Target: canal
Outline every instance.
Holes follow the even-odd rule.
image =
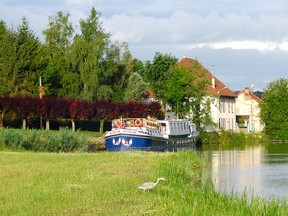
[[[261,195],[268,199],[272,197],[283,197],[288,198],[288,144],[279,144],[272,143],[268,144],[265,144],[253,146],[249,146],[225,147],[217,145],[202,146],[199,150],[202,157],[208,158],[211,165],[211,179],[216,189],[225,192],[231,193],[232,191],[241,193],[245,191],[249,194]]]

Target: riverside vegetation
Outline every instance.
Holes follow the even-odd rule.
[[[145,152],[121,152],[117,153],[101,152],[89,154],[84,152],[66,153],[7,152],[1,151],[0,156],[0,187],[6,189],[0,195],[1,204],[0,209],[0,215],[287,215],[288,211],[287,200],[272,199],[268,201],[260,197],[248,197],[246,193],[240,194],[234,193],[226,194],[216,191],[208,180],[209,164],[194,152],[188,151],[173,153]],[[168,179],[149,192],[143,192],[136,187],[140,184],[147,181],[153,181],[162,176]]]

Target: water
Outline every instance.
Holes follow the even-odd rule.
[[[253,193],[257,195],[261,195],[266,198],[277,197],[281,198],[282,197],[288,198],[288,144],[272,144],[268,144],[257,146],[248,146],[236,147],[228,149],[219,149],[219,146],[215,145],[209,146],[203,146],[200,150],[202,156],[207,157],[211,164],[211,179],[216,189],[226,192],[244,192],[245,190],[249,193]]]

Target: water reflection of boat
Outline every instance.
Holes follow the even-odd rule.
[[[108,151],[138,150],[154,151],[177,150],[184,148],[191,148],[195,147],[198,135],[195,124],[185,119],[174,119],[158,120],[150,118],[123,118],[119,119],[114,119],[112,122],[112,130],[106,133],[105,138],[105,144]]]

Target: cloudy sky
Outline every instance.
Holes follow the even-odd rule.
[[[29,20],[30,26],[39,38],[43,40],[42,30],[47,28],[48,16],[55,16],[58,11],[71,14],[70,20],[76,27],[80,19],[86,19],[93,5],[101,14],[104,29],[110,33],[112,40],[127,42],[134,57],[144,61],[153,59],[156,51],[165,54],[171,54],[180,60],[184,55],[189,58],[197,58],[203,66],[209,70],[232,90],[239,90],[253,85],[255,91],[262,90],[269,82],[281,78],[288,78],[288,0],[205,0],[201,1],[191,0],[145,0],[141,1],[131,0],[10,0],[0,0],[0,19],[5,21],[8,27],[15,29],[21,22],[21,17],[25,16]]]

